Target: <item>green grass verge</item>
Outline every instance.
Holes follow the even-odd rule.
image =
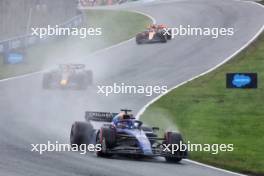
[[[234,144],[234,152],[221,152],[215,155],[205,152],[190,152],[190,158],[201,162],[227,169],[244,173],[256,175],[264,175],[264,156],[263,152],[264,140],[264,70],[264,34],[262,34],[257,41],[230,61],[214,71],[206,75],[196,79],[172,91],[160,99],[148,108],[142,116],[142,120],[151,125],[160,126],[165,129],[168,124],[170,128],[179,129],[183,134],[186,140],[199,144],[215,144]],[[258,72],[259,84],[258,89],[251,90],[225,89],[225,75],[229,72]]]
[[[81,39],[78,37],[70,37],[56,41],[37,45],[28,49],[27,53],[26,62],[22,64],[12,65],[6,65],[2,62],[4,57],[0,56],[0,79],[28,73],[41,70],[49,67],[53,65],[68,62],[74,62],[75,59],[83,58],[88,59],[87,55],[95,51],[112,45],[131,38],[135,36],[139,32],[145,29],[148,25],[152,23],[151,19],[141,14],[130,12],[120,11],[98,10],[88,10],[85,14],[86,23],[86,27],[102,27],[102,36],[89,36],[85,39]]]

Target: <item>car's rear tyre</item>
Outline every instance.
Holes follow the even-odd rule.
[[[87,70],[86,73],[86,78],[87,76],[86,83],[88,85],[92,85],[93,83],[93,72],[91,70]]]
[[[138,44],[142,44],[142,36],[138,34],[136,37],[136,43]]]
[[[76,78],[78,81],[78,85],[77,89],[80,90],[84,90],[88,88],[88,86],[93,84],[93,75],[92,71],[88,70],[83,73],[77,76]]]
[[[167,42],[167,36],[163,34],[165,33],[162,32],[158,34],[159,36],[158,37],[160,38],[160,42],[165,43]]]
[[[50,83],[51,75],[47,73],[43,75],[42,87],[45,89],[49,89],[50,87]]]
[[[83,75],[78,75],[77,79],[76,80],[78,84],[76,88],[79,90],[83,90],[87,89],[88,85],[87,82],[86,78],[87,79],[86,75],[82,74]]]
[[[172,39],[172,30],[170,29],[168,29],[167,39],[170,40]]]
[[[166,132],[165,135],[165,139],[164,143],[168,145],[169,144],[175,144],[180,145],[180,143],[183,143],[183,139],[181,134],[180,133],[172,132]],[[174,156],[169,155],[165,157],[166,161],[169,162],[177,163],[181,161],[183,158],[182,152],[181,151],[177,151],[174,155]],[[172,149],[172,147],[169,148]]]
[[[101,144],[101,150],[96,152],[97,156],[100,157],[111,157],[113,154],[107,152],[107,150],[111,149],[112,148],[116,145],[116,129],[114,128],[106,128],[102,127],[99,132],[97,136],[97,143]]]
[[[76,122],[72,125],[71,129],[70,138],[70,142],[72,146],[76,146],[77,145],[79,149],[82,145],[83,147],[82,143],[83,144],[87,145],[91,143],[91,141],[93,134],[93,127],[90,123],[86,122]]]

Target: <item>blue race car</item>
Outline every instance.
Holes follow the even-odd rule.
[[[113,119],[118,113],[100,112],[95,112],[87,111],[85,116],[86,122],[76,122],[72,125],[70,139],[72,145],[74,144],[79,146],[82,144],[101,144],[101,150],[96,152],[98,157],[110,157],[114,155],[121,155],[143,157],[150,157],[161,156],[165,157],[166,161],[171,162],[178,162],[187,157],[187,149],[183,150],[174,150],[173,145],[178,145],[183,144],[183,140],[181,134],[174,132],[165,132],[164,137],[160,137],[155,133],[160,129],[157,127],[152,127],[144,126],[142,122],[136,119],[132,114],[128,113],[130,110],[122,110],[125,114],[124,119],[117,121],[119,122],[111,123]]]

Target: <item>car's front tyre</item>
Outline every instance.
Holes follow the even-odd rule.
[[[93,128],[91,124],[86,122],[76,122],[72,125],[70,135],[70,142],[72,146],[75,145],[77,145],[79,148],[84,144],[88,145],[91,141],[93,133]]]
[[[142,35],[141,34],[137,34],[136,37],[136,42],[138,45],[143,43],[142,40]]]
[[[50,88],[50,84],[51,76],[49,73],[45,73],[43,76],[42,85],[43,89],[49,89]]]
[[[181,134],[176,132],[166,132],[165,135],[165,139],[164,144],[168,145],[170,144],[171,146],[169,147],[172,151],[172,145],[176,145],[180,146],[180,144],[183,144],[183,139]],[[169,162],[176,163],[180,162],[183,158],[184,154],[186,151],[174,151],[174,153],[173,155],[171,151],[170,151],[167,156],[165,156],[166,161]]]
[[[112,155],[112,154],[107,152],[107,150],[113,148],[115,146],[116,142],[116,131],[115,129],[110,127],[111,128],[106,128],[102,127],[98,133],[96,138],[96,142],[97,144],[101,144],[101,150],[96,152],[96,155],[99,157],[111,157]]]

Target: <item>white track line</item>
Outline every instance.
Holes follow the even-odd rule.
[[[9,81],[9,80],[18,79],[26,77],[32,76],[36,74],[38,74],[44,71],[44,70],[40,71],[30,73],[24,74],[17,76],[6,78],[0,80],[0,82]]]
[[[188,80],[181,83],[175,86],[170,89],[164,94],[162,94],[158,96],[149,102],[137,113],[136,118],[139,119],[146,109],[148,107],[159,99],[173,90],[191,81],[208,73],[216,69],[221,66],[234,57],[251,44],[264,30],[264,24],[259,31],[244,45],[234,53],[228,57],[223,61],[214,67],[198,75],[193,77]],[[195,161],[187,159],[185,159],[185,161],[198,165],[212,169],[230,174],[241,176],[246,176],[246,175],[238,173],[237,173],[223,169],[212,166]],[[255,2],[247,1],[236,0],[236,1],[240,1],[242,2],[256,4],[264,8],[264,6],[260,4]]]
[[[187,159],[185,159],[183,160],[193,164],[208,168],[222,172],[235,175],[240,176],[248,176],[246,175],[234,172],[219,168],[205,164],[195,161]]]

